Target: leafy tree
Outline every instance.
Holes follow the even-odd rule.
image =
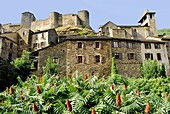
[[[115,60],[113,56],[112,58],[112,62],[111,71],[111,75],[116,74],[117,74],[117,68],[116,70]]]
[[[48,57],[46,61],[46,63],[44,67],[43,68],[43,74],[51,75],[55,75],[58,74],[59,70],[58,64],[53,61],[52,61],[50,57]]]
[[[152,60],[148,59],[147,61],[146,59],[142,65],[141,69],[141,73],[142,77],[149,78],[165,77],[166,77],[165,68],[165,66],[163,65],[159,65],[156,60]]]
[[[26,79],[27,75],[28,77],[30,73],[31,62],[30,57],[30,52],[24,50],[22,54],[21,58],[18,58],[11,62],[12,65],[16,68],[14,72],[18,73],[16,74],[19,75],[22,79]]]

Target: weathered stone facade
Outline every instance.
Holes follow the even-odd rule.
[[[31,49],[30,51],[35,51],[46,47],[52,44],[56,44],[58,41],[58,36],[55,30],[56,29],[51,29],[47,30],[34,32],[31,34],[31,40],[30,44],[31,46],[30,50]]]
[[[139,40],[127,39],[120,39],[116,38],[118,39],[112,40],[112,55],[115,59],[115,63],[119,74],[121,74],[125,76],[129,76],[138,77],[140,76],[140,68],[142,63],[141,54],[141,42]]]
[[[157,36],[158,34],[156,29],[156,25],[155,12],[145,11],[144,15],[142,17],[138,23],[140,24],[138,25],[133,26],[129,25],[131,26],[124,25],[126,26],[119,25],[113,24],[115,23],[108,21],[110,22],[108,22],[102,26],[99,27],[99,36],[104,36],[124,38],[139,39],[144,39],[149,36]]]
[[[38,67],[39,73],[42,73],[42,68],[45,64],[45,62],[49,56],[51,59],[52,60],[58,61],[56,62],[60,65],[59,66],[60,73],[58,74],[65,76],[66,74],[66,61],[67,57],[66,59],[67,51],[67,42],[62,42],[64,43],[59,43],[59,44],[47,47],[39,50],[40,51],[33,52],[37,57],[38,55]]]
[[[9,39],[10,38],[0,36],[0,57],[5,60],[11,61],[17,58],[17,50],[18,46],[17,43]]]
[[[77,38],[71,37],[73,38],[67,38],[67,59],[66,64],[67,75],[71,75],[77,71],[80,73],[78,74],[83,74],[92,75],[97,74],[101,76],[106,76],[110,75],[111,65],[111,40],[106,39],[102,38],[93,38],[75,37]],[[98,46],[96,47],[95,45],[97,44]],[[98,57],[98,58],[95,57],[99,56]],[[78,44],[79,43],[81,44]],[[81,60],[78,60],[79,59]],[[99,60],[96,60],[97,59]]]

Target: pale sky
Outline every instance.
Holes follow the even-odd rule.
[[[45,19],[49,17],[51,11],[52,12],[58,12],[62,14],[76,13],[80,10],[88,10],[90,14],[90,24],[92,28],[96,31],[97,31],[99,26],[104,24],[109,21],[111,21],[116,24],[119,25],[138,25],[138,22],[142,15],[145,9],[149,9],[151,11],[155,11],[156,13],[156,19],[157,29],[166,28],[170,28],[170,0],[2,0],[0,3],[0,23],[3,24],[10,23],[15,24],[20,23],[21,19],[21,13],[28,11],[34,14],[37,20],[41,19]]]

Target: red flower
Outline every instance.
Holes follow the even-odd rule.
[[[124,90],[127,90],[127,87],[124,83]]]
[[[95,110],[92,106],[92,113],[90,114],[96,114]]]
[[[85,84],[88,78],[88,76],[86,75],[84,75],[84,82]]]
[[[116,95],[116,105],[120,107],[121,103],[120,94],[118,92]]]
[[[71,111],[72,109],[72,107],[68,99],[66,99],[66,104],[68,111]]]
[[[145,113],[149,114],[150,112],[150,103],[148,102],[145,108]]]
[[[140,95],[140,90],[137,90],[136,93],[139,97]]]
[[[11,85],[9,89],[9,94],[14,94],[14,91]]]
[[[36,91],[37,93],[41,93],[39,86],[36,86]]]
[[[34,101],[33,106],[34,112],[38,112],[39,110],[35,102]]]

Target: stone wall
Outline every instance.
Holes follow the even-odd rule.
[[[12,41],[6,38],[0,38],[1,40],[0,44],[1,43],[2,43],[0,49],[1,47],[1,54],[0,54],[3,59],[6,60],[12,61],[13,60],[17,58],[17,51],[18,45]],[[10,56],[12,57],[9,57]]]
[[[71,41],[67,41],[67,56],[66,65],[67,75],[70,76],[76,72],[77,70],[79,74],[81,74],[86,75],[84,74],[91,75],[95,75],[106,76],[110,75],[111,61],[111,56],[110,52],[111,46],[110,48],[111,44],[110,41],[106,40],[88,40],[84,41],[80,40],[75,40],[77,41],[71,40],[73,41],[69,40]],[[96,63],[95,61],[95,57],[96,55],[100,55],[100,62]],[[83,58],[82,63],[79,63],[77,62],[78,56],[82,56]],[[94,44],[95,42],[99,42],[100,44],[100,48],[94,48]],[[84,45],[83,46],[82,48],[78,48],[76,47],[78,42],[80,42]]]
[[[65,76],[66,74],[66,61],[67,47],[66,42],[62,42],[64,43],[60,43],[56,45],[49,47],[43,49],[38,51],[39,55],[38,53],[38,68],[40,73],[42,73],[42,68],[45,64],[45,62],[49,56],[51,59],[52,61],[53,59],[53,58],[57,57],[58,59],[60,74],[61,75]]]
[[[115,42],[119,42],[120,43],[120,47],[113,47],[112,45],[112,56],[114,56],[113,53],[115,54],[116,53],[122,53],[122,55],[121,59],[116,59],[116,56],[115,59],[115,63],[119,74],[124,75],[122,76],[127,76],[131,77],[129,76],[139,77],[140,75],[140,68],[142,63],[141,52],[141,46],[140,48],[141,43],[139,42],[124,40],[113,40],[112,43],[115,41]],[[135,55],[134,54],[134,59],[130,59],[129,61],[128,57],[128,53],[134,53]],[[132,42],[134,43],[134,47],[132,48],[127,48],[127,43],[132,43]]]

